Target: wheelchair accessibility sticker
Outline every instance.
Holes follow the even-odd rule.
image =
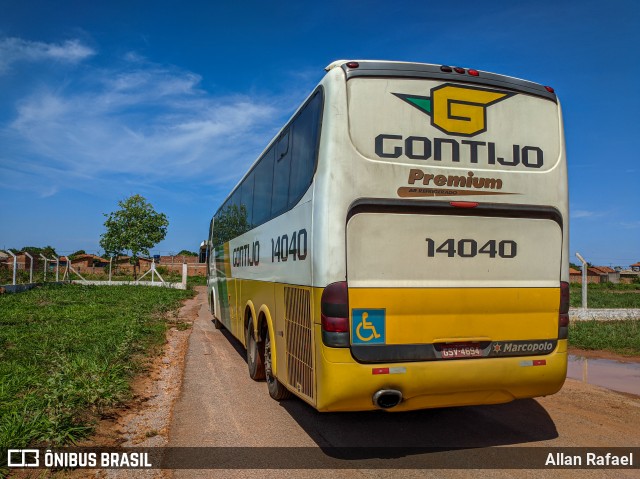
[[[352,309],[352,328],[351,335],[353,344],[385,344],[386,340],[385,321],[385,309]]]

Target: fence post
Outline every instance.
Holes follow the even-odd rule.
[[[578,253],[576,253],[576,257],[582,262],[582,296],[582,308],[587,309],[587,261]]]
[[[56,282],[59,282],[59,257],[55,257],[53,258],[56,262]],[[69,259],[67,256],[67,265],[69,260]]]
[[[44,260],[44,269],[43,282],[47,283],[46,282],[47,267],[48,259],[41,253],[39,253],[40,257]]]
[[[29,283],[33,283],[33,267],[34,259],[29,253],[25,251],[24,254],[30,258],[30,278]]]
[[[187,282],[187,270],[188,268],[187,263],[183,263],[182,266],[182,283],[186,288]]]
[[[12,251],[8,250],[7,251],[13,258],[13,269],[12,284],[15,285],[16,285],[16,276],[17,262],[17,258],[15,254]]]

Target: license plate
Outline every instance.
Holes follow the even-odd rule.
[[[442,344],[441,347],[441,354],[443,359],[465,358],[478,357],[483,357],[483,352],[479,345],[473,344]]]

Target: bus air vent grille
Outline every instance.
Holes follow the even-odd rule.
[[[289,385],[293,386],[301,394],[313,399],[314,395],[313,380],[314,375],[311,334],[310,291],[302,288],[284,287],[286,317],[285,318],[286,351],[288,378]]]

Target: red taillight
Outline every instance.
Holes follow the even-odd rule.
[[[568,314],[570,306],[570,288],[568,282],[560,282],[560,308],[559,310],[560,314]]]
[[[441,71],[444,72],[452,72],[452,68],[448,66],[444,65],[443,64],[440,68]]]
[[[327,316],[322,313],[321,318],[322,330],[329,332],[338,332],[342,333],[344,332],[348,332],[348,318],[336,317]]]
[[[559,326],[562,327],[568,327],[569,325],[569,315],[567,314],[560,314],[559,317]]]
[[[465,69],[460,67],[454,67],[453,69],[456,73],[463,74],[465,73]]]
[[[567,339],[568,335],[569,318],[570,298],[570,288],[569,283],[565,282],[560,282],[560,296],[559,317],[558,321],[559,329],[559,339]]]
[[[555,91],[552,87],[548,86],[543,87],[549,92],[552,93],[556,92]]]
[[[478,71],[473,69],[469,69],[468,72],[469,75],[474,76],[479,76],[479,72]]]
[[[349,62],[345,65],[349,68],[354,69],[359,68],[359,63],[357,62]]]
[[[336,333],[349,333],[349,320],[348,291],[347,282],[337,282],[329,285],[323,290],[321,301],[321,324],[324,331]]]

